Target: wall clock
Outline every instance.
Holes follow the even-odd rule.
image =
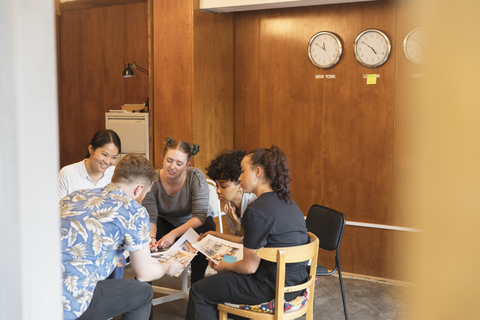
[[[391,50],[391,44],[389,39],[386,34],[381,31],[377,29],[368,29],[361,32],[357,37],[354,44],[354,50],[357,61],[361,63],[364,67],[374,68],[378,67],[382,65],[388,60]]]
[[[406,36],[403,43],[404,47],[404,53],[408,60],[415,64],[424,64],[426,57],[425,34],[425,27],[419,27],[410,31]]]
[[[339,38],[334,33],[326,31],[322,31],[315,34],[310,40],[308,47],[308,55],[312,63],[316,66],[323,69],[327,69],[331,68],[337,64],[342,54],[342,45]]]

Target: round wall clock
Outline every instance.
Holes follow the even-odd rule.
[[[424,64],[426,57],[425,34],[425,27],[419,27],[410,31],[406,36],[403,43],[404,45],[404,52],[407,59],[416,64]]]
[[[389,38],[381,31],[377,29],[368,29],[361,32],[357,37],[354,44],[354,49],[356,60],[366,67],[373,68],[378,67],[382,65],[388,60],[391,50],[391,44]]]
[[[342,54],[342,47],[341,43],[339,39],[334,33],[326,31],[322,31],[315,34],[310,40],[308,47],[308,55],[312,63],[316,66],[323,69],[327,69],[331,68],[337,64]]]

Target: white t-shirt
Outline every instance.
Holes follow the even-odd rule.
[[[58,175],[58,201],[64,197],[74,191],[85,189],[91,189],[95,188],[104,187],[110,183],[112,178],[115,167],[113,166],[109,167],[101,178],[95,185],[88,175],[85,164],[86,158],[80,162],[65,166],[60,171]]]

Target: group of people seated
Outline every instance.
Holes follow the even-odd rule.
[[[191,227],[203,238],[209,234],[243,244],[243,259],[232,263],[209,264],[218,273],[205,278],[205,273],[210,261],[200,253],[192,260],[189,297],[186,319],[218,319],[217,304],[223,302],[242,304],[256,304],[272,300],[275,296],[276,265],[260,259],[255,252],[262,247],[286,247],[307,244],[308,237],[303,214],[291,198],[289,169],[284,153],[277,147],[255,149],[249,152],[237,151],[226,152],[213,159],[206,169],[208,177],[216,182],[218,198],[223,204],[231,234],[218,233],[213,219],[213,212],[209,205],[209,190],[205,174],[197,168],[190,167],[190,160],[199,150],[199,146],[167,137],[165,141],[162,168],[156,170],[145,157],[135,154],[127,154],[117,163],[121,148],[120,138],[113,130],[101,130],[91,139],[86,159],[60,169],[58,190],[61,214],[62,275],[64,319],[93,319],[104,320],[122,314],[122,319],[152,319],[153,288],[148,282],[168,275],[178,274],[184,267],[173,259],[160,263],[152,260],[150,254],[158,248],[168,248]],[[305,281],[308,276],[308,265],[302,263],[288,265],[285,276],[286,285],[294,285]],[[135,279],[123,279],[124,251],[129,251],[131,266]],[[294,292],[285,297],[291,300],[302,293]]]

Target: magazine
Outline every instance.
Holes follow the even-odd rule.
[[[160,262],[164,262],[171,258],[173,258],[184,266],[182,270],[174,276],[178,277],[189,264],[196,255],[198,251],[192,244],[198,241],[199,235],[191,228],[190,228],[166,251],[154,253],[151,253],[151,257],[156,261]]]
[[[219,238],[211,235],[208,235],[199,242],[193,243],[193,246],[201,252],[208,258],[216,264],[217,264],[221,261],[225,261],[231,263],[243,259],[243,245],[225,240]]]

